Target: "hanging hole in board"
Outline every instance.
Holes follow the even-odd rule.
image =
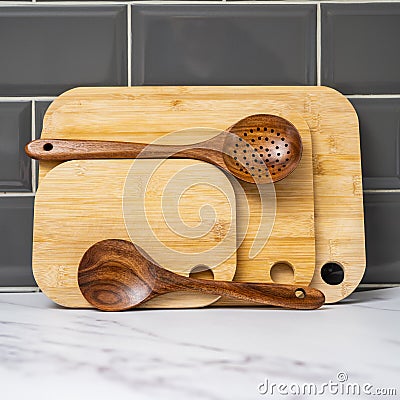
[[[288,262],[286,261],[281,261],[277,262],[271,267],[270,272],[270,276],[273,282],[275,283],[288,284],[292,284],[294,281],[294,269],[292,265]]]
[[[207,280],[214,280],[214,275],[212,269],[206,265],[200,264],[192,268],[192,269],[189,275],[190,278],[202,279]]]
[[[330,285],[338,285],[343,282],[344,278],[344,270],[343,268],[339,263],[335,262],[329,262],[325,264],[324,264],[321,269],[321,276],[324,282]]]

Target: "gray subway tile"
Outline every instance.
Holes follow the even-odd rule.
[[[114,5],[106,6],[37,6],[0,7],[0,53],[2,58],[0,64],[0,95],[8,96],[57,95],[70,88],[80,86],[127,85],[127,46],[126,7]]]
[[[24,147],[31,139],[31,102],[6,102],[0,104],[0,192],[27,192],[31,191],[31,160],[26,155],[24,151]]]
[[[52,102],[50,101],[36,101],[35,104],[35,134],[36,138],[40,138],[43,127],[43,120],[46,112],[48,108]]]
[[[364,197],[365,221],[366,244],[367,254],[367,268],[362,283],[400,283],[400,248],[399,244],[400,240],[400,193],[366,193]]]
[[[400,24],[400,3],[381,3],[377,4],[321,4],[322,18],[322,57],[321,61],[322,71],[322,84],[333,87],[346,94],[365,94],[400,93],[400,54],[399,50]]]
[[[365,189],[400,189],[400,98],[389,99],[375,98],[356,98],[351,101],[357,112],[359,118],[360,126],[361,146],[363,177],[363,185]]]
[[[132,77],[134,85],[235,85],[247,84],[286,85],[312,85],[316,83],[316,5],[250,5],[221,3],[221,4],[166,5],[144,4],[132,6],[133,55],[132,66]]]
[[[0,286],[36,286],[33,276],[31,267],[32,239],[33,211],[33,197],[1,197],[0,203]]]

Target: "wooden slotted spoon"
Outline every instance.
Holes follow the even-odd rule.
[[[40,160],[63,161],[79,159],[136,158],[187,158],[205,161],[218,166],[241,180],[252,183],[269,183],[278,181],[286,177],[296,168],[300,161],[302,153],[302,143],[300,134],[293,124],[281,117],[275,115],[257,114],[246,117],[211,139],[199,143],[187,145],[163,145],[108,141],[85,140],[41,139],[32,141],[26,145],[25,150],[30,157]]]

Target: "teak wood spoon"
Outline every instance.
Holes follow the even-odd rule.
[[[159,295],[177,291],[194,291],[202,293],[232,297],[248,301],[274,306],[297,309],[315,309],[321,307],[325,300],[324,294],[316,289],[309,287],[268,283],[248,283],[205,280],[185,277],[174,273],[163,268],[144,256],[145,253],[131,242],[115,239],[108,239],[96,243],[87,250],[81,259],[78,270],[78,281],[80,290],[87,301],[96,308],[106,311],[122,311],[138,306]]]
[[[302,143],[300,134],[293,124],[280,116],[265,114],[259,114],[246,117],[211,139],[196,144],[184,145],[163,145],[109,141],[85,140],[41,139],[32,141],[26,145],[25,151],[32,158],[40,160],[64,161],[79,159],[136,158],[187,158],[205,161],[218,166],[241,180],[252,183],[269,183],[279,181],[291,173],[297,166],[300,161],[302,153]]]

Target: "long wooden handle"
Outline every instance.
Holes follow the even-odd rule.
[[[194,146],[186,145],[161,145],[124,142],[87,140],[39,139],[30,142],[25,147],[26,154],[32,158],[39,160],[56,161],[64,161],[80,159],[100,159],[117,158],[121,159],[138,158],[165,158],[173,156],[173,158],[193,158]]]
[[[269,283],[253,283],[206,280],[191,278],[175,275],[174,284],[177,290],[202,292],[208,294],[219,295],[272,306],[297,309],[316,309],[322,306],[325,301],[325,296],[321,291],[307,286],[289,285]]]

